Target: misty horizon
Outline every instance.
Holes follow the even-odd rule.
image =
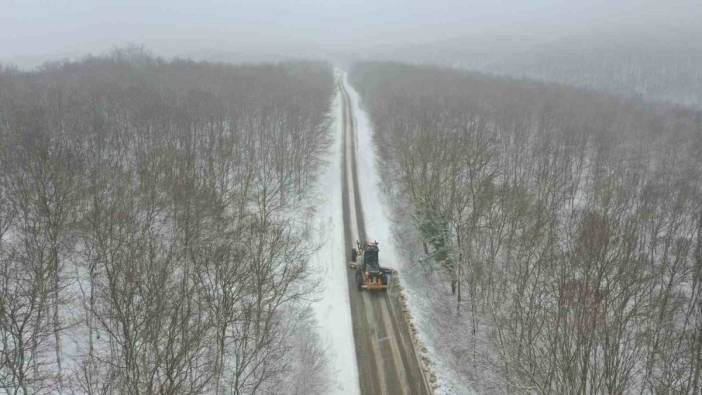
[[[155,54],[166,58],[187,57],[199,60],[246,61],[273,61],[305,58],[332,61],[348,61],[359,58],[392,58],[393,52],[408,47],[419,47],[430,50],[447,42],[457,41],[464,45],[516,49],[572,37],[591,36],[600,40],[625,36],[668,37],[678,40],[697,37],[701,31],[697,21],[702,19],[702,6],[691,0],[665,2],[627,0],[614,4],[600,0],[577,4],[560,0],[541,0],[529,2],[509,1],[497,3],[485,0],[431,2],[386,0],[376,1],[356,1],[346,0],[331,2],[316,0],[294,1],[228,2],[207,0],[194,5],[180,0],[164,4],[145,4],[137,1],[95,3],[83,0],[70,2],[3,1],[0,19],[0,62],[24,68],[36,67],[47,61],[80,58],[89,54],[99,55],[129,44],[142,45]]]

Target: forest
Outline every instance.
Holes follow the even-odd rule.
[[[308,255],[315,249],[306,240],[305,218],[295,210],[303,203],[320,164],[319,155],[328,145],[327,127],[329,106],[335,83],[331,67],[325,63],[303,62],[251,65],[232,65],[156,58],[137,48],[125,48],[104,56],[50,63],[30,72],[7,67],[0,69],[0,352],[0,386],[15,394],[69,393],[190,394],[202,393],[233,394],[271,392],[277,386],[292,394],[324,391],[317,367],[325,362],[304,302],[311,292],[306,283]]]
[[[450,310],[433,301],[431,321],[448,323],[442,336],[453,339],[445,353],[465,368],[463,377],[478,393],[534,393],[547,394],[602,393],[662,393],[699,394],[702,387],[702,113],[690,109],[621,98],[589,90],[436,67],[371,62],[354,65],[348,78],[358,91],[371,120],[386,187],[395,206],[393,213],[397,236],[416,264],[407,267],[419,272],[421,288],[444,287],[452,296]]]
[[[479,72],[491,75],[533,79],[592,89],[618,95],[694,107],[698,109],[702,108],[702,36],[695,32],[673,29],[662,31],[628,31],[624,29],[614,35],[612,31],[601,31],[583,32],[532,40],[520,34],[489,38],[479,36],[440,40],[428,45],[415,45],[387,50],[382,54],[377,51],[373,59],[401,61],[412,64],[423,63]]]
[[[694,108],[629,98],[590,89],[439,67],[380,62],[355,63],[348,74],[348,89],[357,92],[343,110],[337,87],[347,87],[344,73],[323,62],[296,61],[238,65],[156,57],[131,45],[105,55],[45,64],[31,71],[0,67],[0,389],[12,394],[177,394],[334,393],[329,366],[340,346],[323,341],[331,332],[354,328],[318,325],[314,302],[333,269],[344,281],[332,284],[345,298],[347,267],[332,240],[315,234],[341,232],[330,218],[312,218],[325,198],[314,188],[320,173],[341,177],[341,148],[341,131],[355,133],[360,149],[377,153],[377,170],[391,218],[373,212],[380,203],[366,200],[367,220],[392,222],[392,235],[371,235],[396,244],[406,262],[399,263],[396,288],[408,302],[397,315],[421,340],[412,346],[441,379],[444,392],[452,379],[479,393],[660,393],[699,394],[702,388],[702,112]],[[359,166],[362,188],[377,175],[362,172],[374,166]],[[357,370],[353,353],[350,360],[334,366]],[[341,196],[339,191],[321,190],[328,200]],[[344,310],[349,299],[327,301]],[[320,250],[322,266],[310,266]],[[363,140],[372,134],[372,148]]]
[[[702,62],[702,47],[699,40],[686,34],[669,32],[665,34],[639,34],[632,36],[573,38],[537,46],[496,59],[485,66],[476,68],[485,72],[494,72],[507,75],[561,83],[595,89],[615,94],[702,108],[702,73],[699,66]]]

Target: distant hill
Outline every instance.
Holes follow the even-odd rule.
[[[512,36],[486,38],[470,37],[402,47],[380,49],[367,57],[435,64],[521,78],[528,78],[596,89],[620,95],[640,97],[652,101],[659,101],[695,107],[702,107],[702,33],[679,32],[631,34],[603,33],[548,40]]]

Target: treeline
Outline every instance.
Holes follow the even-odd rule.
[[[525,39],[524,35],[487,38],[471,37],[442,40],[426,45],[391,48],[386,48],[373,54],[371,59],[391,59],[404,62],[429,64],[474,71],[514,78],[526,78],[598,90],[625,97],[632,97],[659,102],[673,103],[702,109],[702,35],[698,32],[671,31],[663,32],[628,32],[624,29],[615,35],[602,32],[541,40]]]
[[[246,394],[260,392],[308,393],[321,390],[324,379],[298,365],[323,358],[312,329],[296,327],[306,322],[303,300],[309,291],[303,283],[310,246],[304,240],[304,226],[290,209],[302,201],[318,166],[318,155],[327,145],[326,119],[334,84],[332,70],[327,64],[297,63],[234,66],[178,60],[167,62],[132,48],[80,61],[49,64],[34,72],[0,69],[0,391],[14,394],[75,393]]]
[[[650,100],[675,103],[702,108],[702,47],[699,34],[684,34],[669,33],[658,35],[637,35],[633,37],[598,37],[565,39],[519,51],[498,58],[489,64],[477,69],[487,72],[530,78],[596,89],[620,95],[640,97]]]
[[[485,334],[492,350],[487,352],[479,348],[466,358],[474,364],[491,364],[503,379],[499,391],[549,393],[672,393],[699,394],[702,387],[702,113],[627,101],[594,92],[532,82],[494,78],[461,71],[386,63],[367,63],[354,66],[350,75],[372,120],[386,178],[411,211],[399,220],[414,224],[428,262],[439,267],[456,296],[457,310],[469,303],[473,337],[464,342],[484,343],[475,337]]]

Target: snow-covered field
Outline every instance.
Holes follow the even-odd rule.
[[[333,120],[330,127],[333,138],[333,142],[329,149],[327,161],[318,179],[317,188],[320,198],[320,203],[316,208],[314,228],[320,248],[310,259],[310,269],[317,274],[322,287],[313,306],[319,326],[319,333],[329,364],[327,368],[330,381],[330,394],[360,394],[358,372],[353,335],[345,259],[345,249],[343,217],[341,173],[342,157],[342,142],[341,97],[337,92],[332,106]]]

